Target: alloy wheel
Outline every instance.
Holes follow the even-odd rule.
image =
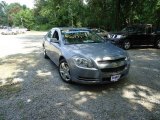
[[[124,49],[128,50],[131,46],[130,42],[129,41],[125,41],[124,44]]]
[[[60,61],[59,70],[59,72],[62,79],[66,82],[70,82],[71,81],[70,70],[68,65],[66,61],[64,59],[61,63]]]

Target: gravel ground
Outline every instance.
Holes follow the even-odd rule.
[[[0,105],[0,120],[39,120],[43,119],[48,120],[54,119],[55,120],[92,120],[158,120],[160,117],[160,50],[153,48],[135,48],[128,51],[132,62],[129,77],[113,84],[101,85],[92,85],[70,84],[65,83],[60,79],[57,68],[54,63],[49,60],[44,59],[41,47],[42,39],[45,32],[29,32],[25,34],[13,36],[12,35],[4,36],[0,35]]]

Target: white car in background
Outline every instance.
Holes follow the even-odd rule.
[[[26,33],[27,29],[28,28],[20,28],[19,31],[20,29],[20,33]]]
[[[5,28],[7,29],[2,29],[1,34],[4,35],[17,35],[17,33],[14,29],[10,28]]]

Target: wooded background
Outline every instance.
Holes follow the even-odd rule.
[[[24,4],[23,6],[18,3],[14,3],[8,4],[3,1],[0,2],[0,25],[18,26],[22,26],[26,27],[30,29],[39,30],[47,30],[53,27],[58,26],[65,26],[82,27],[101,28],[105,29],[109,31],[115,31],[119,30],[128,25],[133,24],[153,24],[156,26],[160,26],[160,0],[35,0],[35,5],[33,9],[29,9]]]

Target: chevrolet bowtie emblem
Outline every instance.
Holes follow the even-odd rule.
[[[118,64],[116,63],[112,63],[113,68],[114,67],[118,67]]]

